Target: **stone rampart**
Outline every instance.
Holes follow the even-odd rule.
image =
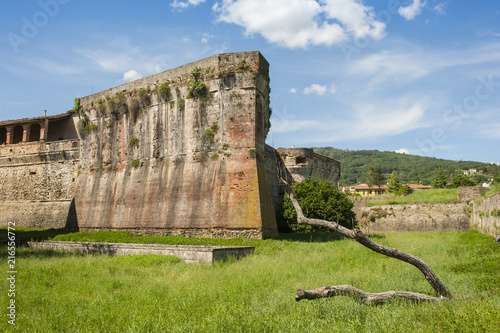
[[[257,52],[216,55],[193,63],[82,98],[80,115],[81,157],[82,170],[76,184],[75,199],[79,227],[91,229],[144,229],[175,233],[191,230],[224,230],[229,232],[256,233],[262,237],[276,235],[277,227],[265,165],[265,136],[269,126],[269,85],[268,62]],[[207,86],[207,94],[195,96],[188,89],[201,82]],[[200,68],[199,81],[192,74],[195,67]]]
[[[338,182],[340,177],[340,163],[334,159],[314,152],[314,150],[310,148],[278,148],[277,151],[283,160],[286,167],[292,176],[295,182],[299,182],[307,178],[316,178],[330,181],[333,185],[338,186]]]
[[[376,232],[397,231],[401,232],[414,231],[422,232],[437,231],[461,231],[469,229],[469,217],[467,214],[468,205],[465,203],[431,203],[371,206],[357,206],[356,213],[361,229],[365,232]]]
[[[78,147],[78,141],[72,140],[51,142],[38,142],[0,146],[0,225],[6,225],[10,221],[16,222],[16,227],[43,228],[63,228],[69,225],[75,225],[74,217],[71,213],[71,206],[74,195],[74,186],[78,171],[79,152]]]
[[[476,230],[488,235],[495,236],[500,234],[500,193],[496,193],[491,196],[480,198],[476,200],[472,203],[473,211],[471,221],[471,227]]]

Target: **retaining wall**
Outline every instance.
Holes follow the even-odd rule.
[[[426,203],[422,204],[388,205],[370,206],[370,207],[358,204],[355,210],[357,219],[362,230],[368,232],[374,232],[397,231],[401,232],[412,231],[424,232],[435,231],[464,231],[469,229],[469,222],[470,218],[467,213],[468,205],[465,203]]]
[[[473,211],[471,219],[471,227],[474,229],[486,234],[493,236],[500,235],[500,193],[497,193],[490,196],[482,198],[477,199],[472,203]]]

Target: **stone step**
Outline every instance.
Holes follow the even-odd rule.
[[[172,255],[177,257],[188,263],[198,263],[211,264],[216,261],[223,260],[229,257],[234,257],[237,259],[254,253],[255,248],[250,246],[209,246],[187,245],[149,244],[123,243],[84,242],[60,241],[45,241],[43,242],[28,242],[28,246],[32,249],[37,249],[58,250],[70,252],[95,253],[109,253],[116,256],[123,255],[140,255],[144,254],[167,255]]]

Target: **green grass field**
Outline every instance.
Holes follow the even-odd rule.
[[[404,290],[432,294],[432,289],[419,271],[410,265],[377,254],[352,241],[322,234],[291,236],[283,235],[280,239],[262,240],[189,240],[185,242],[234,243],[256,246],[256,254],[237,260],[231,260],[210,266],[186,264],[171,257],[140,256],[136,257],[118,257],[61,253],[54,251],[35,251],[17,246],[16,261],[16,327],[9,325],[4,314],[0,323],[0,331],[13,332],[498,332],[500,320],[500,293],[479,294],[485,291],[500,287],[500,247],[492,238],[473,231],[461,233],[390,233],[372,235],[376,241],[417,255],[428,263],[452,293],[473,296],[435,303],[411,303],[400,300],[377,306],[359,304],[347,297],[295,302],[296,289],[310,289],[327,285],[350,284],[366,291]],[[143,238],[122,233],[94,233],[90,238],[116,240],[143,241]],[[7,279],[2,277],[0,302],[4,313],[9,300]],[[7,246],[0,246],[0,256],[4,263],[4,276],[7,276]],[[41,236],[29,235],[38,239],[51,237],[63,231],[52,230]],[[148,241],[165,242],[170,237],[152,237]],[[56,238],[77,238],[82,236],[67,234]],[[26,230],[21,230],[18,237],[25,237]],[[0,234],[5,240],[5,230],[1,230]]]
[[[405,204],[420,203],[438,203],[453,202],[458,200],[457,189],[430,189],[428,190],[417,190],[409,195],[402,197],[389,197],[385,200],[380,200],[368,201],[366,204],[367,206],[382,205]]]

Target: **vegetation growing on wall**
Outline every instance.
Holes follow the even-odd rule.
[[[214,139],[215,135],[217,132],[219,127],[217,122],[214,122],[210,127],[204,131],[203,136],[209,143],[214,143]]]
[[[129,145],[132,147],[138,147],[139,143],[139,139],[136,137],[134,137],[129,140]]]
[[[187,88],[188,91],[187,98],[206,98],[208,94],[208,86],[201,80],[202,72],[202,68],[195,66],[191,72],[192,77],[193,75],[193,80],[188,83]]]
[[[81,107],[80,102],[80,98],[76,97],[74,100],[74,102],[73,111],[78,114],[80,111]]]
[[[133,168],[138,168],[140,165],[140,161],[139,159],[135,159],[130,162],[130,163]]]
[[[171,96],[171,91],[168,82],[163,82],[157,89],[157,93],[160,99],[161,99],[165,101],[169,100]]]

